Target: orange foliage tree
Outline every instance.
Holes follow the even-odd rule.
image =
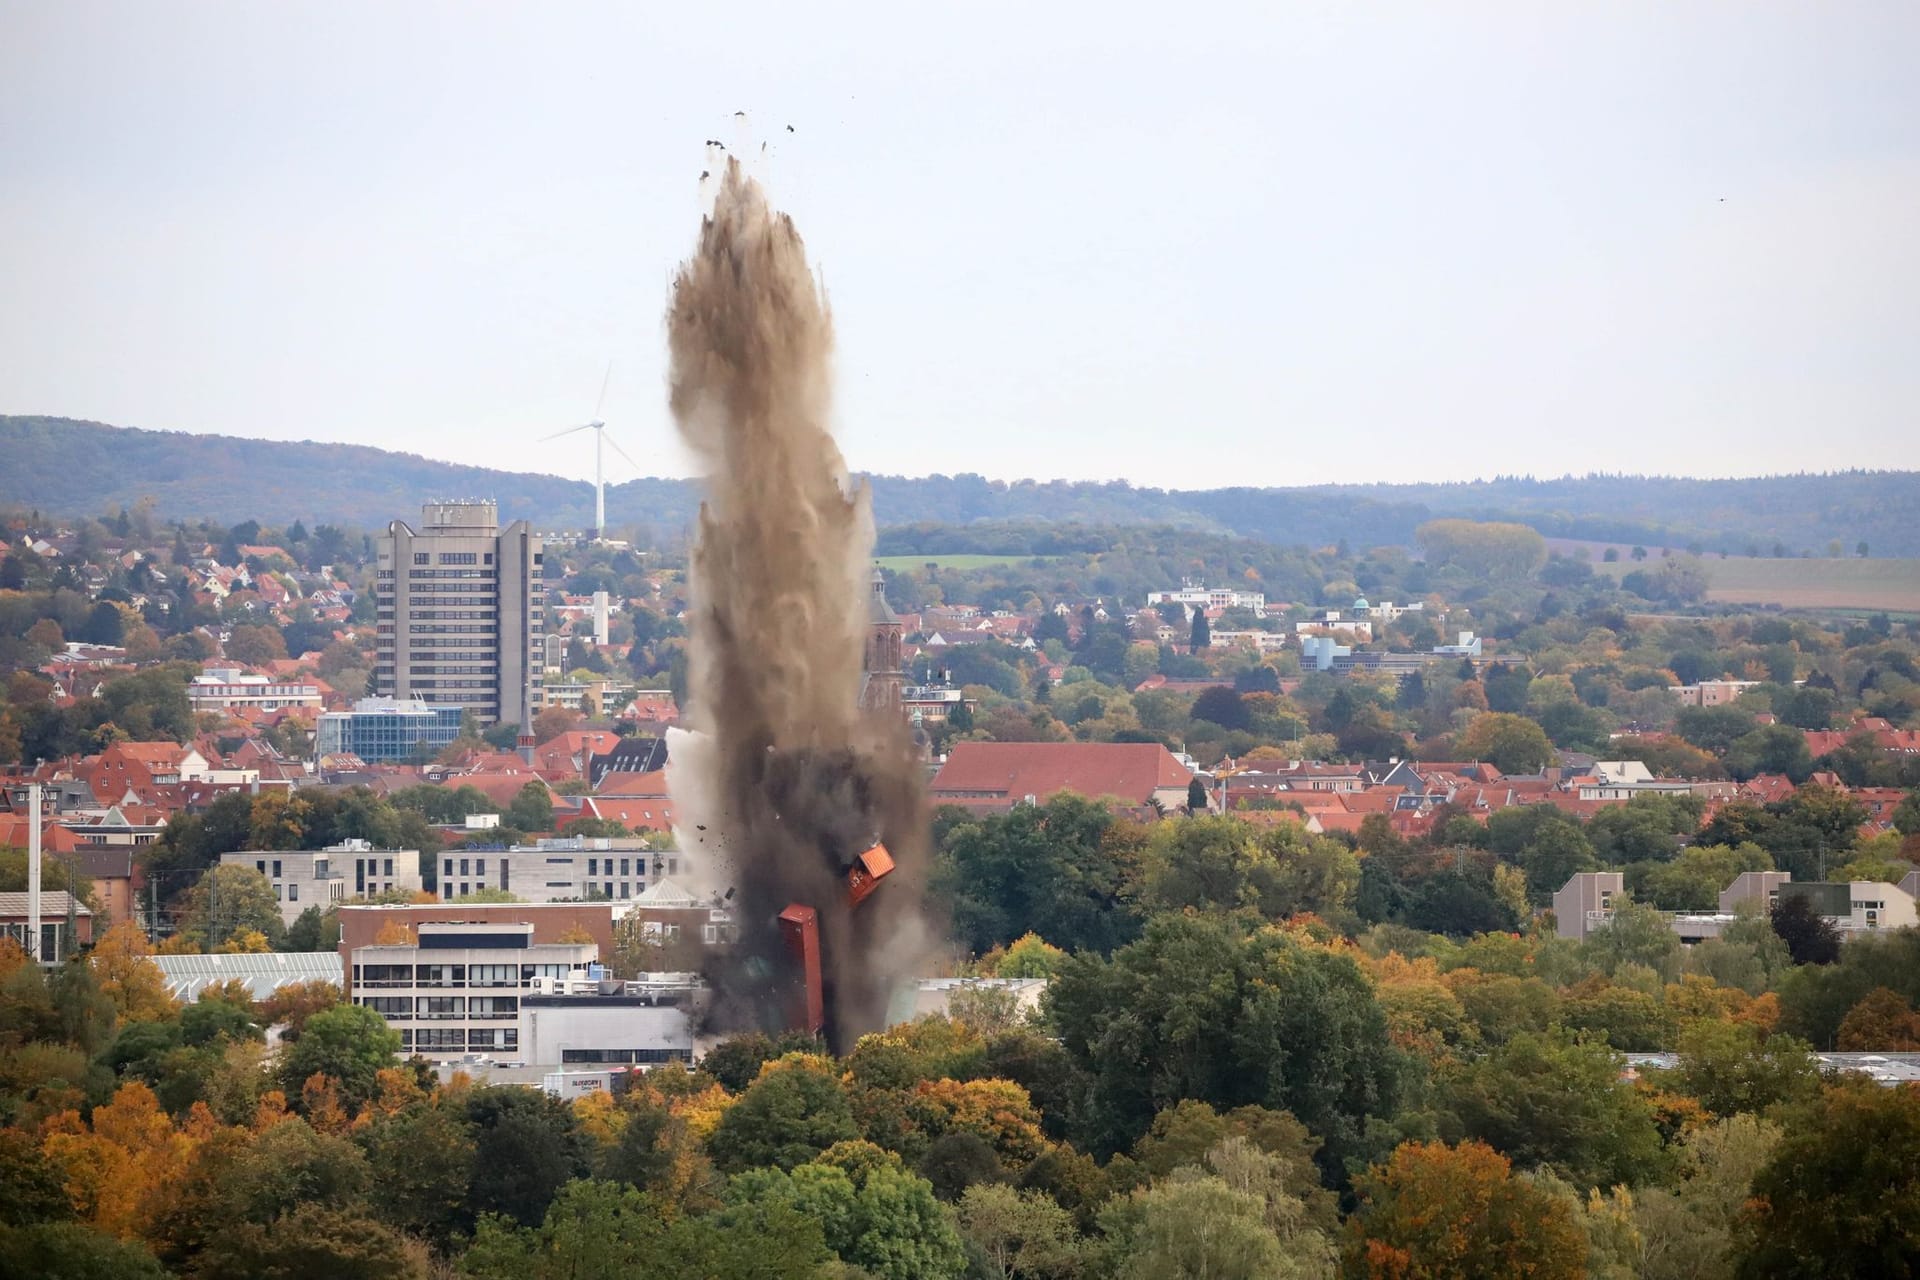
[[[102,1230],[125,1239],[147,1237],[173,1185],[182,1176],[211,1123],[198,1103],[185,1129],[177,1129],[147,1085],[136,1081],[121,1085],[109,1104],[94,1109],[90,1126],[72,1111],[50,1120],[42,1152],[60,1173],[78,1216]]]
[[[1470,1141],[1455,1147],[1437,1142],[1402,1144],[1384,1166],[1377,1166],[1359,1182],[1365,1208],[1348,1222],[1348,1273],[1383,1280],[1475,1280],[1490,1276],[1527,1276],[1539,1280],[1573,1279],[1586,1276],[1587,1241],[1567,1201],[1512,1174],[1509,1161],[1482,1142]]]
[[[1844,1017],[1838,1029],[1838,1050],[1845,1052],[1909,1051],[1920,1048],[1920,1017],[1906,998],[1886,987],[1878,987],[1861,999]]]
[[[87,961],[103,993],[111,999],[121,1021],[159,1021],[172,1017],[178,1010],[178,1004],[167,991],[164,975],[151,958],[153,951],[144,933],[132,921],[123,921],[109,929],[96,943]]]

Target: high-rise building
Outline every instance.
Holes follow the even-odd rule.
[[[508,721],[528,730],[542,663],[543,542],[524,519],[500,530],[496,503],[487,499],[425,503],[420,531],[396,520],[378,541],[376,594],[378,637],[371,692],[379,696],[471,710],[482,725]]]

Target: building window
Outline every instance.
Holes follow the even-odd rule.
[[[470,874],[469,867],[470,859],[464,858],[459,860],[459,874],[464,877]]]
[[[485,858],[477,858],[475,864],[475,874],[479,877],[484,878],[487,874]]]
[[[282,861],[273,859],[271,876],[275,879],[282,878]]]
[[[593,876],[597,874],[597,859],[593,858],[589,858],[587,864],[586,872],[588,876]]]
[[[283,886],[279,884],[273,885],[274,895],[277,901],[283,900],[284,895],[283,890]]]
[[[290,902],[298,902],[298,883],[289,883],[287,886],[287,900]]]
[[[453,858],[446,858],[444,861],[443,874],[450,877],[453,873]]]
[[[429,563],[430,558],[429,553],[423,552],[415,552],[413,555],[413,563],[416,565],[425,565]]]
[[[390,878],[394,875],[393,866],[393,861],[391,858],[383,859],[383,876]]]
[[[621,882],[619,886],[619,897],[623,900],[629,897],[629,882]]]

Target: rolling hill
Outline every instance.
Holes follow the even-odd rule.
[[[1020,520],[1093,524],[1168,524],[1289,544],[1407,544],[1420,523],[1440,515],[1519,520],[1555,537],[1641,542],[1739,552],[1780,542],[1793,552],[1868,543],[1874,555],[1920,555],[1920,472],[1855,471],[1727,480],[1602,475],[1553,479],[1506,477],[1466,484],[1366,485],[1178,491],[1111,483],[989,480],[979,476],[871,477],[882,526]],[[414,515],[424,500],[473,494],[498,499],[505,519],[526,518],[543,530],[579,529],[591,520],[591,486],[553,476],[495,470],[355,445],[276,441],[135,429],[54,417],[0,416],[0,502],[70,515],[111,512],[147,497],[162,518],[209,518],[225,525],[251,518],[270,523],[330,521],[369,528]],[[608,488],[609,523],[671,535],[689,526],[699,502],[696,482],[643,478]]]

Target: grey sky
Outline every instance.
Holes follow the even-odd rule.
[[[590,475],[590,445],[531,439],[588,418],[610,357],[609,430],[656,473],[686,473],[663,407],[661,318],[669,274],[695,236],[703,138],[737,139],[732,112],[747,109],[775,201],[793,212],[830,289],[840,333],[840,437],[854,467],[887,472],[1107,478],[1186,487],[1604,470],[1716,474],[1920,464],[1920,5],[1888,4],[898,5],[103,4],[0,0],[0,412],[62,414],[136,426],[368,443],[494,466]]]

